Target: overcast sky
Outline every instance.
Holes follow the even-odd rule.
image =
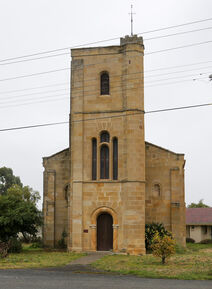
[[[69,107],[69,85],[70,73],[68,69],[60,71],[21,78],[11,79],[17,77],[49,71],[70,68],[70,60],[69,49],[31,57],[14,59],[6,62],[1,60],[62,48],[76,46],[101,40],[122,37],[130,33],[130,5],[134,4],[134,32],[143,35],[145,47],[145,111],[150,110],[212,102],[212,84],[209,80],[209,76],[212,72],[212,41],[212,20],[151,33],[143,33],[152,30],[212,18],[212,0],[206,0],[109,0],[105,1],[89,0],[0,0],[0,129],[63,121],[68,121]],[[151,114],[146,115],[145,121],[146,127],[146,140],[160,146],[179,153],[185,153],[186,164],[185,169],[185,181],[186,203],[196,202],[204,198],[204,202],[212,206],[212,191],[210,182],[212,177],[212,106],[194,109]],[[14,174],[20,177],[24,185],[28,185],[43,194],[43,179],[42,157],[50,155],[68,147],[68,124],[56,126],[12,131],[0,132],[0,166],[12,167]],[[207,41],[201,45],[151,54],[151,52]],[[119,45],[119,39],[95,45]],[[194,32],[161,38],[155,37],[189,31]],[[51,56],[57,54],[64,54],[53,57],[36,59],[45,56]],[[28,59],[34,59],[30,61],[22,61]]]

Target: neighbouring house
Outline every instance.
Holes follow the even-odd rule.
[[[199,242],[206,239],[212,239],[212,208],[187,208],[186,211],[186,236],[187,238],[191,238],[195,240],[195,242]]]
[[[72,49],[70,119],[69,134],[70,144],[68,148],[64,150],[43,158],[44,172],[44,194],[43,203],[44,225],[44,242],[46,246],[56,247],[64,230],[68,233],[67,244],[69,250],[80,251],[112,250],[116,252],[126,252],[132,254],[145,254],[145,223],[161,222],[170,230],[181,245],[185,245],[186,234],[185,217],[184,184],[184,154],[179,154],[145,141],[144,104],[144,71],[143,67],[144,47],[142,38],[134,35],[121,38],[120,45],[115,46]],[[57,134],[54,141],[57,142]]]

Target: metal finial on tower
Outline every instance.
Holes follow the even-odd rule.
[[[133,6],[131,3],[131,13],[129,13],[131,16],[131,36],[133,36],[133,15],[137,13],[133,13]]]

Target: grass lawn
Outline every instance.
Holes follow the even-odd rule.
[[[33,249],[26,245],[21,253],[13,253],[9,254],[7,258],[1,259],[0,257],[0,269],[7,269],[30,268],[37,268],[50,267],[61,266],[66,265],[72,261],[84,255],[86,254],[84,254],[63,252],[59,251],[46,251],[42,249]]]
[[[148,254],[144,256],[113,255],[108,255],[99,260],[92,264],[96,268],[108,271],[113,272],[124,274],[132,274],[137,275],[141,277],[154,278],[165,278],[182,279],[205,280],[212,280],[212,244],[187,244],[187,250],[180,252],[168,259],[166,264],[162,265],[160,259],[155,257],[151,254]]]

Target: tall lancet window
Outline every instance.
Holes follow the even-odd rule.
[[[106,72],[102,72],[101,74],[100,85],[100,89],[101,95],[109,95],[110,91],[109,78],[109,74]]]
[[[109,179],[109,150],[108,146],[103,144],[101,147],[100,152],[100,178],[103,179]]]
[[[115,136],[115,138],[113,138],[113,179],[116,180],[118,179],[118,140]]]
[[[92,180],[96,180],[97,178],[97,142],[96,138],[93,138],[92,141]]]

